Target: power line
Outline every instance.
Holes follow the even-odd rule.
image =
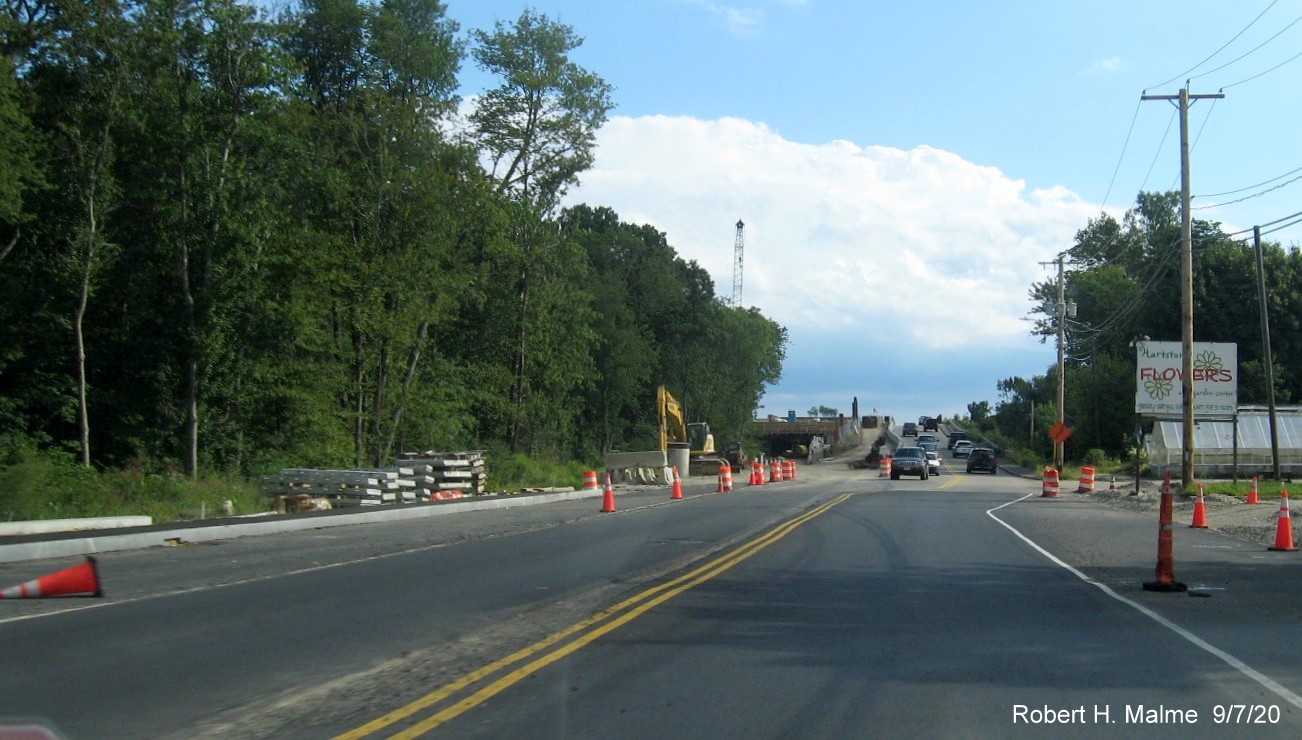
[[[1172,123],[1177,119],[1177,113],[1173,110],[1166,129],[1163,136],[1149,169],[1145,177],[1140,186],[1139,191],[1143,191],[1155,165],[1162,152],[1162,148],[1169,134]]]
[[[1302,56],[1302,51],[1288,59],[1256,75],[1222,87],[1221,90],[1251,81],[1257,78],[1274,71],[1279,68],[1293,61]]]
[[[1211,198],[1224,196],[1255,189],[1298,172],[1302,172],[1302,166],[1283,174],[1253,185],[1225,192],[1198,195],[1195,197]]]
[[[1190,147],[1190,152],[1195,151],[1198,143],[1219,98],[1214,98],[1211,104],[1208,108],[1207,112]],[[1180,178],[1180,174],[1177,173],[1167,190],[1174,190],[1177,182]]]
[[[1300,21],[1302,21],[1302,16],[1300,16],[1275,34],[1244,54],[1227,63],[1216,68],[1192,77],[1189,79],[1195,79],[1212,74],[1225,68],[1239,61],[1255,52],[1272,41]]]
[[[1184,72],[1172,78],[1157,85],[1150,86],[1150,89],[1164,86],[1170,83],[1186,76],[1216,56],[1241,36],[1278,2],[1278,0],[1272,0],[1272,2],[1247,25],[1237,34],[1209,56]]]
[[[1108,187],[1100,207],[1100,215],[1103,215],[1106,204],[1116,180],[1119,171],[1125,156],[1131,136],[1133,132],[1140,108],[1143,102],[1141,99],[1137,104],[1119,157]]]
[[[1260,232],[1263,235],[1271,233],[1285,229],[1298,224],[1302,222],[1302,217],[1289,222],[1268,230],[1264,230]]]
[[[1282,188],[1299,180],[1302,180],[1302,175],[1299,176],[1280,184],[1262,191],[1233,200],[1202,206],[1190,207],[1194,210],[1200,210],[1216,208],[1226,205],[1242,202],[1251,199],[1255,198]]]

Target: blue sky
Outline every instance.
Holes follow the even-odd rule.
[[[1195,102],[1190,117],[1194,206],[1203,206],[1194,217],[1222,221],[1231,232],[1302,211],[1302,124],[1302,0],[1071,2],[893,2],[830,0],[447,0],[448,13],[465,31],[515,19],[527,6],[569,25],[586,40],[573,59],[614,85],[616,108],[599,137],[596,163],[566,200],[613,208],[625,221],[654,224],[683,255],[712,272],[719,295],[731,296],[735,222],[746,221],[743,304],[756,306],[791,332],[784,377],[766,396],[762,413],[803,412],[820,403],[849,413],[851,400],[901,418],[962,412],[971,400],[996,401],[998,379],[1044,373],[1056,358],[1054,347],[1028,336],[1029,288],[1052,275],[1045,266],[1102,210],[1120,216],[1139,192],[1179,188],[1178,121],[1169,102],[1140,102],[1140,94],[1176,94],[1188,77],[1192,94],[1225,92],[1224,100]],[[466,62],[461,93],[469,101],[492,82]],[[1288,246],[1302,241],[1302,225],[1268,235]]]

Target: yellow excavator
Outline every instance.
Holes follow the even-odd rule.
[[[670,443],[687,443],[689,447],[689,475],[707,475],[717,473],[720,465],[726,463],[732,467],[734,473],[740,472],[742,466],[745,461],[738,444],[728,445],[728,450],[723,454],[716,453],[714,439],[706,422],[687,423],[683,407],[662,384],[657,391],[657,402],[659,425],[659,442],[661,451],[668,451]]]

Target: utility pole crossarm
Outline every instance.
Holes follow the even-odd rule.
[[[1141,95],[1141,101],[1160,100],[1173,100],[1177,101],[1184,97],[1188,100],[1209,99],[1224,99],[1225,93],[1216,93],[1214,94],[1189,94],[1183,96],[1179,94],[1171,95]]]

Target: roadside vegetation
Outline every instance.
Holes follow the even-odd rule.
[[[1066,341],[1065,417],[1073,432],[1065,445],[1065,456],[1073,473],[1082,464],[1094,464],[1102,473],[1133,476],[1135,464],[1135,419],[1136,338],[1179,341],[1179,192],[1142,194],[1120,222],[1105,213],[1080,230],[1066,255],[1065,296],[1077,309],[1076,316],[1064,318]],[[1240,234],[1226,234],[1218,222],[1193,220],[1193,244],[1195,340],[1237,342],[1239,404],[1266,404],[1267,397],[1254,244]],[[1052,458],[1053,443],[1046,433],[1057,420],[1057,366],[1053,365],[1042,375],[1006,378],[997,382],[998,400],[993,406],[985,401],[970,403],[961,425],[974,427],[999,447],[1004,460],[1039,469]],[[1273,359],[1275,398],[1281,406],[1302,400],[1302,251],[1264,240],[1261,247]],[[1057,277],[1031,286],[1033,334],[1049,345],[1057,341]],[[1147,460],[1140,459],[1141,470],[1147,473]],[[1246,495],[1246,482],[1236,495]]]
[[[286,467],[383,467],[402,451],[487,449],[490,488],[570,485],[607,450],[655,448],[657,387],[667,385],[694,420],[722,429],[743,429],[764,391],[781,376],[787,330],[757,310],[727,305],[704,268],[677,255],[668,235],[595,204],[560,209],[561,199],[593,162],[596,134],[614,106],[612,86],[572,60],[582,41],[572,28],[531,10],[486,29],[461,29],[438,0],[303,0],[270,14],[267,4],[245,1],[83,0],[13,4],[0,18],[0,387],[0,517],[11,519],[156,512],[163,519],[231,498],[238,512],[258,508],[258,476]],[[472,65],[494,81],[468,115],[455,93],[462,70]]]

